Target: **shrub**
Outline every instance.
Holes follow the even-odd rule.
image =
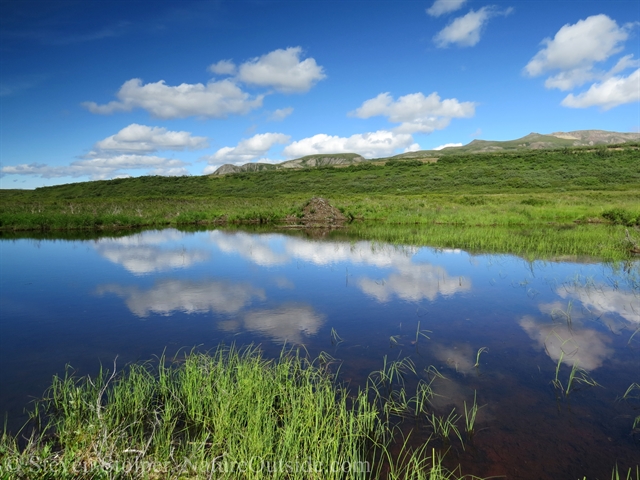
[[[622,208],[615,208],[606,211],[602,213],[602,217],[610,221],[614,224],[619,225],[631,226],[636,225],[640,225],[640,216],[636,213],[631,212]]]

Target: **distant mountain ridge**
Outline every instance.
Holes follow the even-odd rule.
[[[448,147],[441,150],[422,150],[400,154],[389,158],[400,159],[413,159],[439,156],[458,153],[507,152],[521,150],[532,150],[601,145],[606,144],[620,144],[630,142],[640,142],[640,133],[626,133],[597,130],[579,130],[567,132],[556,132],[549,134],[541,134],[533,132],[519,139],[504,141],[489,141],[476,139],[461,147]],[[357,153],[337,153],[335,154],[319,154],[306,156],[276,164],[260,163],[249,163],[239,166],[227,164],[221,166],[211,175],[221,175],[254,171],[286,169],[290,168],[299,169],[323,166],[341,165],[346,166],[356,163],[385,159],[375,159],[367,160]]]
[[[640,133],[624,133],[599,130],[580,130],[567,132],[556,132],[549,134],[541,134],[533,132],[519,139],[504,141],[498,141],[474,140],[468,144],[460,147],[448,147],[438,151],[428,150],[409,152],[395,156],[394,158],[420,158],[428,155],[432,156],[440,154],[459,153],[473,153],[546,149],[600,145],[607,144],[618,144],[636,141],[640,141]]]
[[[218,175],[265,170],[290,169],[295,169],[337,165],[349,165],[367,160],[363,157],[354,153],[341,153],[339,154],[322,154],[310,155],[276,164],[258,163],[249,163],[239,166],[228,164],[220,166],[212,175]]]

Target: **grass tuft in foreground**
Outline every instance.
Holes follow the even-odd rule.
[[[337,383],[322,359],[312,362],[295,351],[284,352],[278,361],[265,360],[256,348],[221,348],[210,355],[191,352],[182,362],[170,364],[164,357],[155,363],[134,364],[122,372],[102,372],[95,378],[75,378],[69,370],[64,377],[55,377],[44,399],[36,404],[31,413],[31,420],[17,438],[4,432],[0,441],[0,478],[24,479],[133,478],[236,479],[267,478],[352,479],[386,477],[396,479],[453,479],[460,477],[442,467],[442,459],[434,450],[432,458],[426,444],[417,449],[404,448],[403,465],[390,454],[394,431],[378,412],[378,403],[369,401],[370,392],[365,389],[353,394]],[[392,364],[387,373],[390,383],[403,374],[405,365]]]

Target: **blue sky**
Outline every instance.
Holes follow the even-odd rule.
[[[202,175],[225,163],[278,162],[313,153],[355,152],[371,158],[451,144],[468,144],[472,139],[509,140],[529,134],[588,129],[628,132],[640,130],[640,3],[636,0],[583,1],[569,0],[542,1],[464,0],[395,1],[311,0],[283,1],[58,1],[8,0],[0,3],[0,129],[1,188],[28,188],[80,181],[142,175]]]

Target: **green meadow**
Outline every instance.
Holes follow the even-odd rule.
[[[303,216],[303,206],[314,196],[325,197],[344,214],[349,223],[347,230],[376,239],[492,252],[529,253],[546,256],[569,255],[590,255],[613,259],[625,259],[638,243],[636,227],[640,224],[640,178],[638,143],[613,146],[500,153],[451,154],[429,159],[383,159],[346,166],[330,166],[302,169],[267,170],[218,176],[173,177],[144,177],[87,182],[40,188],[32,191],[1,190],[0,230],[5,236],[18,231],[36,231],[105,230],[247,224],[277,225],[294,223]]]

